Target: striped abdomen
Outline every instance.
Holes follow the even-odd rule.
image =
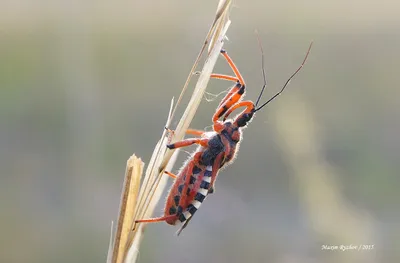
[[[192,171],[188,172],[190,165],[187,165],[181,172],[179,177],[176,180],[170,191],[165,209],[165,215],[172,215],[176,214],[176,218],[166,221],[168,224],[175,225],[177,221],[184,222],[192,216],[199,208],[209,192],[211,185],[212,166],[209,165],[202,169],[196,166],[193,167]],[[186,176],[190,176],[189,184],[185,193],[181,193],[184,191],[184,185],[186,180]]]

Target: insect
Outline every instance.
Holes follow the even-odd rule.
[[[195,130],[187,130],[189,134],[201,136],[200,138],[193,138],[187,139],[167,145],[168,149],[174,149],[189,146],[195,144],[199,145],[198,149],[191,156],[177,175],[167,171],[164,172],[176,180],[170,190],[165,207],[164,216],[155,218],[144,219],[136,220],[135,223],[143,223],[160,222],[164,221],[170,225],[174,225],[179,222],[183,223],[177,234],[179,235],[181,231],[185,228],[208,195],[214,192],[214,183],[221,168],[226,166],[233,161],[237,153],[238,146],[241,141],[242,135],[242,131],[252,119],[255,113],[260,110],[282,93],[291,80],[301,69],[304,65],[308,57],[312,45],[312,41],[301,65],[289,78],[278,92],[265,102],[259,106],[258,105],[266,86],[266,82],[264,68],[264,59],[262,59],[262,68],[264,80],[264,84],[255,104],[252,100],[242,100],[246,87],[244,80],[236,66],[225,50],[220,51],[233,71],[235,76],[224,75],[220,74],[212,74],[211,78],[221,79],[235,82],[236,83],[222,100],[212,118],[213,126],[213,132],[206,132]],[[240,108],[245,108],[242,112],[233,119],[227,120],[230,114]],[[222,117],[222,121],[218,120]]]

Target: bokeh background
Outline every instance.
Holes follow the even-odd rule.
[[[254,32],[257,28],[264,46],[269,95],[276,91],[300,63],[311,40],[315,44],[304,70],[294,79],[286,92],[257,116],[246,130],[237,161],[220,174],[216,184],[216,193],[208,198],[189,226],[178,239],[174,234],[178,229],[162,223],[148,226],[138,262],[400,262],[400,196],[398,188],[400,184],[400,76],[400,3],[388,0],[319,1],[315,0],[257,1],[236,0],[231,16],[232,22],[225,47],[233,58],[247,81],[247,99],[255,99],[262,85],[261,57]],[[126,160],[134,152],[147,161],[162,131],[171,98],[178,96],[214,16],[217,1],[122,1],[85,1],[5,0],[0,5],[0,262],[106,262],[111,220],[116,220]],[[191,127],[210,129],[210,119],[222,95],[212,101],[202,103]],[[368,251],[326,251],[321,246],[372,244],[374,248]],[[207,91],[216,94],[228,88],[230,83],[213,79]],[[221,58],[216,67],[217,72],[230,73],[228,66]],[[178,164],[188,156],[182,151]],[[161,216],[163,203],[155,211]]]

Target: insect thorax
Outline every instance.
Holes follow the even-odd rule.
[[[221,138],[219,134],[214,134],[213,136],[209,138],[208,147],[204,149],[204,151],[201,158],[202,165],[207,166],[211,165],[212,166],[217,156],[222,152],[224,152],[225,148],[224,144],[222,143]]]

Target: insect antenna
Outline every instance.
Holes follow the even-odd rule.
[[[258,44],[261,52],[261,64],[263,79],[264,83],[260,93],[258,97],[255,105],[257,106],[267,85],[265,69],[265,65],[264,53],[263,49],[259,35],[258,30],[256,30],[255,33],[257,37]]]
[[[278,92],[269,99],[259,107],[255,109],[254,113],[255,112],[258,111],[261,109],[276,98],[278,96],[282,93],[287,86],[295,75],[302,69],[306,62],[311,49],[313,44],[313,40],[310,44],[306,54],[301,65],[300,66],[287,80],[279,92]],[[260,45],[262,53],[262,59],[263,59],[262,63],[262,67],[264,79],[264,85],[257,100],[256,105],[256,107],[258,103],[260,98],[263,93],[266,86],[265,74],[264,67],[264,61],[263,57],[264,57],[262,49],[261,44]]]

